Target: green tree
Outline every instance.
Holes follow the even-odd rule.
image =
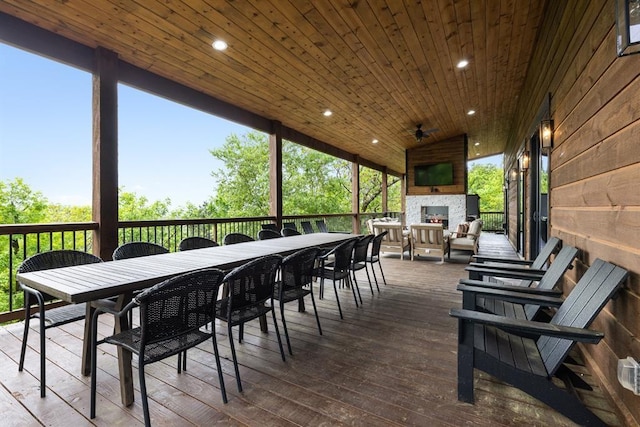
[[[252,131],[240,137],[236,135],[230,135],[222,147],[211,151],[211,154],[224,163],[225,167],[212,173],[217,182],[217,191],[204,207],[190,210],[213,217],[260,216],[269,214],[269,144],[266,135]],[[283,142],[283,213],[292,215],[351,212],[351,166],[349,162],[287,141]],[[381,173],[364,168],[361,177],[362,211],[379,211],[381,207],[380,195]],[[399,208],[399,197],[393,196],[397,192],[399,196],[399,185],[391,186],[397,179],[389,179],[392,195]]]
[[[495,212],[502,211],[504,207],[503,178],[503,170],[496,165],[490,164],[474,164],[468,172],[468,194],[476,194],[480,196],[480,212]]]
[[[145,196],[138,196],[135,192],[126,192],[122,186],[119,190],[118,204],[119,214],[119,220],[124,221],[162,219],[166,219],[172,217],[170,210],[171,200],[168,198],[160,201],[150,202]]]
[[[0,223],[5,224],[39,223],[43,221],[45,217],[47,205],[47,200],[40,192],[34,191],[26,184],[22,178],[16,178],[12,181],[0,182]]]

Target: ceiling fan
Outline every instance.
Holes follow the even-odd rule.
[[[414,134],[417,142],[422,142],[423,138],[427,138],[430,134],[438,131],[440,129],[434,128],[433,128],[426,130],[422,130],[422,124],[416,124],[416,129]]]

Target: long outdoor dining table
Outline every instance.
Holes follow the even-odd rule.
[[[144,289],[171,277],[199,269],[213,267],[227,270],[238,266],[258,257],[274,254],[286,255],[305,248],[314,247],[331,247],[355,236],[351,234],[333,233],[314,233],[259,241],[141,257],[101,263],[82,265],[18,274],[17,279],[33,288],[70,303],[89,302],[118,296],[117,309],[121,308],[130,301],[133,292]],[[131,358],[131,353],[119,347],[118,353],[122,402],[127,406],[133,403],[133,388]],[[91,340],[90,318],[94,310],[91,304],[87,304],[81,371],[83,375],[90,375]],[[116,332],[128,328],[126,316],[116,319]]]

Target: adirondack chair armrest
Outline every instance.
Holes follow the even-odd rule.
[[[486,256],[478,255],[473,255],[472,258],[476,261],[471,264],[481,264],[487,262],[491,262],[516,265],[529,266],[534,262],[530,260],[518,259],[514,259],[495,257]]]
[[[557,289],[540,289],[535,287],[531,287],[499,283],[468,279],[460,279],[458,284],[464,285],[501,290],[531,294],[536,295],[541,295],[558,296],[562,294],[562,291]]]
[[[484,268],[489,269],[519,272],[544,275],[543,274],[547,271],[543,269],[534,269],[529,267],[525,265],[513,264],[515,265],[508,264],[496,263],[488,262],[490,263],[472,262],[467,267],[478,268]]]
[[[519,319],[508,318],[501,316],[469,310],[454,308],[450,310],[450,316],[474,323],[493,326],[511,333],[528,336],[535,335],[549,336],[588,343],[597,344],[604,337],[604,333],[587,329],[555,325],[549,323],[537,322]]]
[[[514,269],[506,269],[483,267],[469,266],[464,269],[469,272],[469,279],[476,279],[482,276],[488,276],[509,278],[536,281],[541,279],[545,272],[541,270],[523,269],[516,270]]]
[[[538,295],[516,291],[511,291],[500,289],[494,289],[482,287],[477,287],[461,284],[457,286],[457,290],[463,292],[463,305],[465,300],[465,293],[469,294],[473,294],[474,297],[479,296],[485,298],[497,299],[520,304],[533,304],[545,307],[560,307],[564,301],[562,298],[550,295]],[[465,308],[472,309],[475,307],[475,298],[471,302],[467,307],[465,303]]]

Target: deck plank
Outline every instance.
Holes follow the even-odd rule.
[[[482,373],[476,373],[476,406],[457,402],[456,381],[457,322],[448,315],[449,308],[461,306],[461,297],[455,288],[469,259],[468,254],[457,252],[443,265],[432,259],[400,260],[399,255],[385,255],[381,260],[388,285],[380,284],[380,293],[371,294],[364,271],[358,275],[364,305],[357,309],[349,289],[338,289],[346,318],[340,319],[332,289],[328,288],[324,299],[317,302],[324,335],[319,336],[310,303],[305,313],[298,313],[296,304],[287,304],[285,313],[294,354],[282,363],[270,317],[268,333],[263,333],[257,322],[246,325],[244,343],[236,344],[244,392],[237,392],[225,324],[216,324],[229,403],[222,403],[210,341],[189,352],[188,371],[177,375],[175,357],[146,367],[152,425],[299,426],[344,425],[367,426],[455,426],[464,424],[486,426],[537,425],[572,426],[571,422],[529,396]],[[138,372],[134,369],[135,403],[127,409],[120,404],[117,356],[114,346],[101,345],[99,356],[97,418],[89,421],[89,379],[80,374],[80,353],[83,330],[82,321],[47,330],[48,384],[47,397],[40,400],[38,385],[38,332],[34,329],[30,334],[25,373],[16,372],[23,323],[0,327],[0,410],[10,418],[9,425],[28,425],[40,422],[50,426],[119,425],[141,425],[143,419],[139,395]],[[503,235],[482,235],[480,249],[486,254],[508,254],[511,248]],[[611,425],[621,425],[598,388],[584,396]],[[105,315],[100,317],[99,334],[109,334],[114,320]]]

